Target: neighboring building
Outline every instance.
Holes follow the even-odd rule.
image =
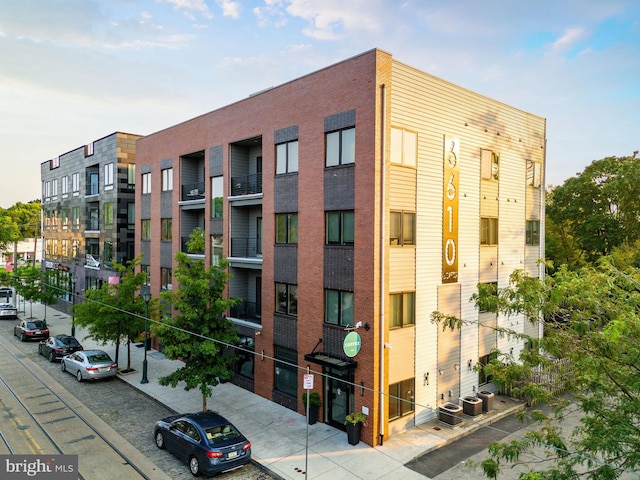
[[[8,271],[12,271],[15,266],[14,264],[17,260],[17,266],[28,264],[34,264],[34,258],[36,264],[40,264],[42,260],[42,255],[41,238],[37,237],[35,238],[29,238],[16,242],[11,242],[7,243],[6,248],[0,251],[0,267],[4,267]]]
[[[44,269],[47,275],[47,283],[59,289],[60,297],[68,301],[73,290],[72,279],[76,279],[75,291],[79,294],[87,289],[98,288],[116,275],[113,269],[113,261],[123,263],[134,258],[135,145],[139,135],[117,132],[112,134],[41,164],[44,254]]]
[[[546,133],[545,120],[452,84],[392,59],[392,55],[376,49],[140,139],[137,143],[136,246],[149,273],[152,294],[171,288],[175,254],[196,227],[204,228],[208,239],[204,257],[212,264],[223,254],[230,262],[229,296],[243,298],[243,304],[228,313],[240,330],[242,345],[256,356],[240,352],[235,384],[302,413],[303,374],[310,368],[327,376],[315,375],[315,389],[322,396],[322,420],[343,430],[345,414],[353,410],[369,412],[369,426],[363,430],[363,440],[373,445],[402,430],[436,417],[436,406],[493,387],[473,367],[488,360],[494,347],[517,355],[524,345],[515,339],[498,336],[492,326],[507,327],[538,336],[542,331],[519,316],[505,318],[478,311],[469,300],[480,282],[506,286],[513,269],[523,269],[532,276],[542,276],[544,216],[543,191]],[[430,320],[435,310],[472,322],[460,331],[445,331]],[[353,330],[361,337],[360,351],[350,358],[343,348],[346,335]]]

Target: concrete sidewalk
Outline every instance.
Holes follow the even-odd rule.
[[[232,384],[226,383],[216,386],[212,397],[207,400],[207,406],[229,418],[251,441],[253,459],[275,476],[285,479],[302,479],[306,472],[306,478],[335,480],[350,479],[422,479],[427,478],[403,465],[423,454],[446,445],[480,428],[523,408],[524,404],[505,397],[495,396],[493,412],[465,419],[455,427],[447,426],[436,420],[425,423],[386,440],[383,445],[373,448],[363,443],[353,446],[348,443],[346,433],[322,423],[307,426],[305,417],[286,408]],[[157,379],[178,369],[181,362],[167,359],[162,353],[152,350],[147,351],[147,375],[149,383],[141,384],[144,348],[131,345],[131,366],[134,371],[118,377],[141,391],[179,413],[198,411],[203,407],[200,391],[159,386]],[[46,318],[52,335],[71,332],[71,316],[47,307]],[[101,346],[86,338],[86,332],[77,326],[76,337],[87,348],[101,348],[113,356],[116,352],[113,345]],[[44,318],[44,306],[34,303],[32,309],[28,304],[22,317]],[[119,360],[120,366],[126,366],[126,346],[120,346]]]

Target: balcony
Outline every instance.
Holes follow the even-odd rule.
[[[258,324],[261,324],[261,305],[254,302],[243,301],[243,302],[231,308],[230,317],[241,320],[243,320]]]
[[[231,196],[241,196],[262,193],[262,173],[257,173],[248,175],[233,177],[231,179]]]
[[[231,242],[231,257],[244,258],[258,258],[261,254],[261,239],[255,238],[232,237]]]
[[[181,201],[205,200],[205,182],[197,182],[195,183],[185,184],[181,186]]]
[[[190,240],[190,237],[181,237],[181,252],[186,253],[192,255],[205,255],[205,252],[203,248],[202,251],[197,252],[189,251],[187,247],[187,242],[191,241]]]

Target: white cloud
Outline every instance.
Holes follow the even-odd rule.
[[[185,16],[191,20],[195,20],[195,16],[191,12],[196,12],[201,14],[206,18],[213,18],[213,14],[209,10],[207,3],[203,0],[162,0],[163,2],[168,3],[174,5],[175,10],[181,10]]]
[[[215,0],[222,10],[225,17],[238,18],[240,17],[241,5],[239,2],[230,0]]]
[[[566,29],[562,35],[550,45],[550,47],[547,53],[552,54],[564,53],[576,47],[576,45],[586,37],[586,32],[585,28],[571,27]]]

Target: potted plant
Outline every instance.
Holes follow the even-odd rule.
[[[357,445],[360,441],[361,431],[362,427],[367,427],[367,415],[361,412],[352,412],[346,416],[345,423],[348,439],[349,444],[353,445]]]
[[[321,404],[320,395],[316,392],[311,392],[309,395],[306,391],[302,395],[302,399],[303,405],[306,411],[307,405],[307,396],[308,398],[309,407],[308,418],[308,422],[311,426],[317,422],[319,414],[319,408]]]

